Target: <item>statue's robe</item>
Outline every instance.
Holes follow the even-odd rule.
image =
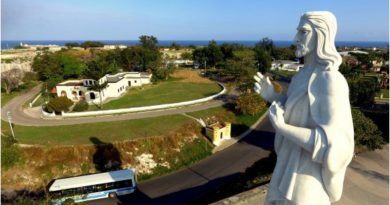
[[[294,126],[308,128],[313,130],[314,144],[312,152],[307,151],[287,138],[276,133],[275,140],[275,150],[277,154],[277,163],[271,181],[265,204],[280,204],[315,205],[329,204],[340,199],[342,193],[344,176],[348,165],[352,159],[353,155],[354,141],[353,125],[349,100],[349,92],[347,83],[344,77],[336,70],[331,70],[303,68],[294,76],[288,90],[284,117],[286,123]]]

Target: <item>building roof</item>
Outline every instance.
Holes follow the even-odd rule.
[[[122,73],[114,75],[106,75],[106,78],[108,83],[115,83],[123,79],[124,74]]]
[[[60,86],[82,86],[83,84],[83,80],[72,80],[68,81],[65,81],[61,83],[57,84]]]
[[[132,170],[125,169],[127,170],[121,170],[102,173],[87,175],[73,177],[60,179],[55,180],[54,183],[50,186],[49,191],[56,191],[60,190],[73,188],[85,186],[100,184],[126,180],[131,179],[133,179],[134,173]]]
[[[221,122],[217,121],[219,122],[215,122],[211,124],[208,124],[207,127],[213,129],[220,129],[226,127],[226,123]]]

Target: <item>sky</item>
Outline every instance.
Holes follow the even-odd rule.
[[[70,0],[1,0],[1,40],[137,40],[140,35],[154,35],[160,40],[257,40],[268,37],[274,40],[293,40],[300,17],[305,11],[324,10],[331,11],[338,18],[338,31],[336,41],[389,41],[389,0],[190,0]]]

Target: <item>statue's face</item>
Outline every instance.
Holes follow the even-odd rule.
[[[313,30],[311,24],[305,19],[301,19],[299,24],[297,28],[297,33],[294,39],[294,44],[297,47],[295,52],[295,56],[299,58],[303,57],[309,54],[315,50],[316,46],[316,34]]]

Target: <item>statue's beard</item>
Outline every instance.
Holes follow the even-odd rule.
[[[307,54],[308,50],[305,46],[306,45],[300,44],[298,44],[295,51],[295,55],[297,58],[301,58],[305,56]]]

